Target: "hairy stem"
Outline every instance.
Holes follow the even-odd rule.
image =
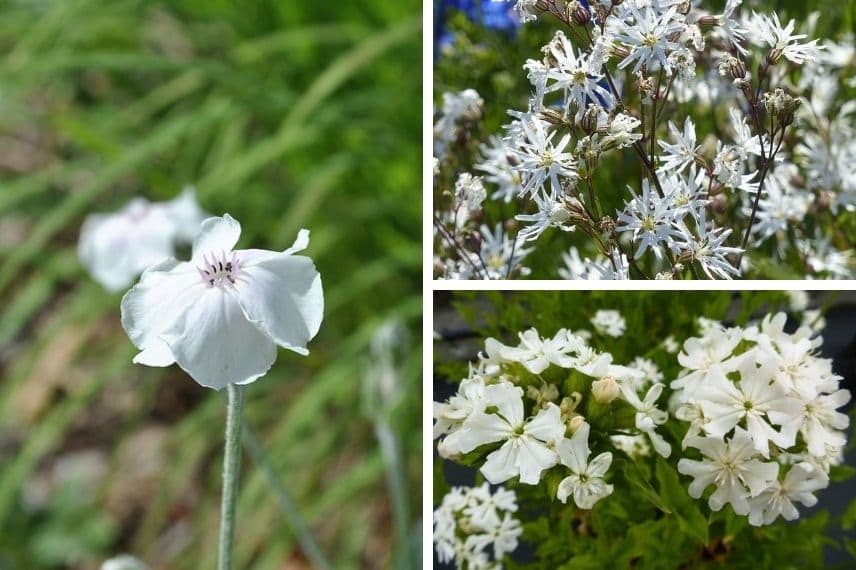
[[[225,436],[225,448],[223,472],[223,485],[221,509],[221,519],[219,543],[219,557],[218,570],[231,570],[232,566],[236,508],[241,454],[241,435],[243,404],[243,387],[235,384],[228,384],[227,389],[228,398],[227,411],[227,420]]]

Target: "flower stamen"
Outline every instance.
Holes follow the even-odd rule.
[[[207,254],[203,258],[205,263],[204,268],[197,268],[204,283],[210,288],[217,287],[222,289],[228,286],[234,286],[238,279],[241,267],[240,262],[235,253],[233,250],[230,257],[223,251],[219,257],[212,253],[210,260]]]

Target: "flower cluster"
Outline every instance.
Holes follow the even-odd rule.
[[[853,241],[833,219],[856,212],[856,146],[853,123],[854,101],[840,105],[842,79],[856,62],[852,42],[807,40],[819,17],[813,14],[800,34],[793,19],[784,26],[778,15],[741,10],[741,0],[728,0],[722,14],[709,13],[694,3],[665,0],[610,2],[567,0],[548,2],[521,0],[515,6],[524,22],[540,17],[560,26],[543,50],[543,58],[524,62],[531,94],[524,110],[509,110],[512,120],[480,147],[472,144],[475,134],[463,135],[461,117],[477,123],[485,101],[470,88],[458,94],[444,93],[442,110],[435,126],[435,253],[435,274],[442,278],[503,278],[528,275],[522,255],[509,253],[537,241],[548,231],[574,232],[564,256],[555,256],[561,278],[691,278],[728,279],[745,276],[768,259],[788,265],[793,274],[843,278],[854,275]],[[514,221],[467,226],[456,213],[462,201],[451,197],[450,181],[467,170],[483,172],[485,191],[493,200],[517,203]],[[633,154],[643,176],[626,190],[603,187],[602,171],[621,159],[620,153]],[[497,271],[487,262],[479,231],[501,236],[507,252],[491,261],[502,262],[506,271]],[[689,113],[697,111],[716,122],[700,129]],[[579,260],[587,254],[588,268],[581,271]],[[623,208],[610,209],[625,194]],[[478,208],[483,222],[488,211]]]
[[[433,540],[439,561],[444,563],[454,561],[458,569],[501,570],[503,557],[517,548],[522,529],[520,522],[514,516],[517,510],[517,500],[514,492],[500,487],[493,493],[487,483],[477,487],[454,487],[444,497],[441,504],[434,512]]]
[[[628,366],[614,364],[612,354],[594,349],[589,341],[596,340],[605,342],[624,333],[624,321],[616,311],[602,311],[592,320],[597,332],[560,330],[551,337],[543,337],[534,327],[520,334],[518,346],[507,346],[492,338],[486,339],[485,350],[460,385],[458,393],[446,402],[434,404],[434,437],[439,438],[438,451],[444,458],[477,457],[482,475],[493,485],[517,478],[521,484],[538,485],[547,471],[553,470],[564,477],[559,483],[556,496],[562,503],[571,498],[578,508],[587,509],[613,492],[613,486],[605,482],[614,454],[609,450],[601,450],[594,455],[590,447],[595,439],[601,446],[609,435],[619,438],[612,443],[617,449],[652,446],[657,453],[665,457],[671,454],[671,446],[657,430],[670,417],[657,403],[663,391],[662,376],[653,362],[640,358]],[[623,420],[613,424],[604,424],[600,421],[609,410],[624,410]],[[590,438],[593,429],[598,430],[595,438]]]
[[[822,341],[806,325],[792,334],[784,332],[786,314],[765,317],[760,324],[744,328],[727,328],[714,324],[700,337],[687,339],[678,358],[685,371],[671,385],[674,391],[671,403],[678,418],[690,424],[683,442],[684,449],[696,449],[701,459],[681,458],[677,470],[694,478],[688,489],[692,497],[699,498],[710,485],[716,488],[707,500],[711,509],[717,511],[728,503],[738,515],[747,515],[752,525],[771,524],[780,516],[789,521],[800,516],[794,503],[813,506],[817,501],[813,493],[828,486],[830,465],[841,463],[849,417],[837,410],[850,400],[850,392],[839,387],[840,377],[833,373],[830,360],[817,357],[815,351]]]

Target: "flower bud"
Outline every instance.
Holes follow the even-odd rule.
[[[716,16],[710,15],[704,15],[699,18],[697,22],[700,27],[708,28],[712,28],[719,25],[719,20]]]
[[[582,425],[585,421],[585,417],[581,415],[577,414],[570,419],[568,423],[568,427],[571,433],[572,434],[576,432]]]
[[[578,0],[571,0],[565,7],[566,18],[581,26],[587,25],[591,19],[591,15],[588,9],[581,4]]]
[[[566,118],[564,114],[559,111],[555,109],[550,108],[546,108],[540,111],[540,117],[545,121],[553,125],[562,125],[566,123]]]
[[[609,375],[592,383],[592,394],[597,402],[604,404],[608,404],[618,397],[620,391],[620,387],[617,381]]]
[[[600,113],[599,107],[590,104],[583,114],[580,120],[580,126],[586,134],[590,135],[597,131],[598,125],[598,120]]]
[[[727,209],[727,201],[724,195],[721,192],[711,197],[710,206],[713,212],[720,215],[725,213]]]

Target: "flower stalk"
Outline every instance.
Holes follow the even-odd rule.
[[[221,519],[219,543],[219,557],[218,570],[231,570],[232,566],[235,525],[235,516],[240,468],[242,419],[244,395],[242,386],[235,384],[228,384],[227,389],[228,398],[227,409],[227,420],[225,436],[225,448],[223,472],[223,486],[221,508]]]

